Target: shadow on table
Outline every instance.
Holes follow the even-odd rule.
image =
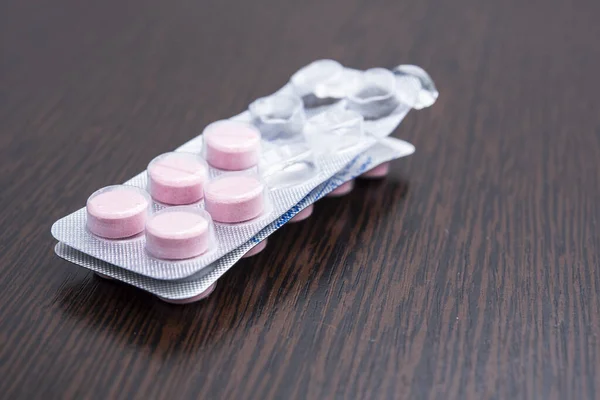
[[[345,238],[339,237],[370,215],[384,222],[392,211],[382,206],[382,196],[395,202],[403,202],[410,186],[404,179],[390,179],[382,181],[358,181],[354,190],[344,197],[322,199],[316,205],[314,214],[305,222],[287,225],[280,230],[284,233],[272,235],[265,251],[252,258],[242,260],[219,280],[216,289],[207,299],[188,305],[172,305],[163,302],[151,294],[120,282],[105,280],[90,272],[83,281],[63,286],[53,301],[65,314],[95,330],[95,334],[107,334],[117,347],[133,345],[139,350],[166,355],[204,351],[214,351],[223,345],[227,346],[236,337],[242,341],[255,326],[270,323],[277,318],[306,301],[325,302],[330,293],[328,285],[331,279],[343,278],[355,247],[348,251]],[[371,232],[358,228],[350,232],[358,243],[364,243],[367,248],[372,240]],[[319,281],[317,275],[322,275],[325,268],[328,272],[328,281]],[[374,210],[366,215],[356,210]],[[317,260],[318,254],[328,254]],[[277,269],[266,266],[278,265]]]

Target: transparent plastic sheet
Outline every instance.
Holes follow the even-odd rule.
[[[409,155],[414,152],[414,147],[408,143],[394,138],[384,138],[355,159],[328,181],[321,184],[297,204],[241,246],[226,255],[194,275],[182,280],[167,281],[154,279],[122,269],[78,251],[62,243],[57,244],[55,250],[58,255],[67,260],[97,272],[127,283],[167,299],[177,300],[191,298],[202,293],[210,287],[245,254],[256,245],[264,240],[306,207],[324,196],[345,182],[349,181],[380,164]]]
[[[395,129],[410,109],[422,98],[429,98],[421,93],[425,90],[434,101],[437,96],[433,83],[425,81],[428,86],[422,83],[424,71],[417,67],[410,73],[396,71],[403,70],[401,65],[392,72],[397,87],[394,108],[374,118],[372,106],[369,110],[368,119],[363,121],[363,128],[369,137],[360,138],[355,146],[332,156],[330,151],[318,155],[312,154],[313,160],[317,159],[319,173],[307,181],[298,180],[292,188],[280,184],[293,178],[296,171],[292,169],[286,179],[274,179],[275,185],[281,186],[277,192],[271,191],[270,199],[272,207],[269,213],[251,222],[230,226],[216,225],[219,246],[211,253],[199,258],[175,262],[155,259],[147,255],[142,242],[125,240],[117,243],[100,240],[87,232],[85,228],[85,209],[80,210],[58,221],[53,227],[52,232],[57,239],[74,248],[129,271],[152,278],[166,280],[179,280],[192,276],[209,273],[213,262],[241,245],[246,246],[250,239],[273,221],[280,221],[290,209],[310,192],[315,190],[347,164],[355,161],[357,156],[371,145],[373,137],[385,137]],[[334,83],[325,88],[314,89],[314,97],[323,96],[327,101],[317,101],[317,106],[305,107],[304,111],[308,119],[327,113],[333,115],[342,115],[345,110],[352,109],[348,103],[347,94],[357,90],[363,72],[345,68],[337,76]],[[200,135],[180,147],[175,151],[199,154],[203,153],[203,141]],[[280,143],[276,140],[264,146],[265,155],[284,150],[289,143]],[[147,173],[143,172],[130,180],[126,184],[146,188]],[[252,112],[245,112],[231,119],[250,123],[258,117]],[[299,94],[292,82],[275,94],[284,96]],[[211,168],[211,176],[219,175],[222,171]],[[262,110],[269,109],[269,101],[263,101]],[[294,123],[298,120],[297,110],[292,113]],[[155,203],[153,209],[158,210],[165,206]],[[312,144],[312,149],[321,147],[318,142]],[[293,157],[302,157],[302,151],[298,151]],[[270,121],[260,119],[263,125]],[[361,112],[359,107],[356,112]]]

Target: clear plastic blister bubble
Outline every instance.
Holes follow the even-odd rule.
[[[322,59],[324,60],[318,60],[298,70],[291,78],[290,83],[295,93],[302,98],[305,107],[310,108],[331,104],[337,102],[345,96],[345,90],[343,78],[344,67],[335,60]]]
[[[208,173],[209,169],[207,163],[200,155],[183,152],[170,152],[158,156],[150,162],[147,169],[148,179],[148,191],[154,200],[165,205],[186,205],[199,202],[203,198],[204,186],[208,179]]]
[[[315,151],[321,153],[326,153],[346,151],[351,149],[363,141],[365,136],[363,117],[355,111],[348,110],[341,108],[332,108],[309,119],[305,126],[304,133],[306,140]]]
[[[230,120],[221,120],[210,124],[203,130],[203,154],[206,160],[212,167],[228,171],[237,171],[249,169],[256,166],[259,162],[260,157],[261,135],[259,130],[251,124],[245,122]]]
[[[399,65],[392,70],[396,78],[396,90],[399,100],[413,108],[419,110],[430,106],[434,104],[438,97],[439,93],[433,81],[427,72],[415,65]]]
[[[213,222],[209,213],[204,210],[194,206],[176,206],[163,209],[150,216],[146,222],[145,237],[146,241],[145,246],[148,253],[153,257],[164,260],[177,260],[188,259],[199,256],[216,247]]]
[[[125,185],[113,185],[95,191],[87,200],[86,209],[87,219],[86,223],[88,231],[97,236],[106,239],[123,239],[133,237],[143,232],[147,218],[152,210],[152,202],[147,192],[137,187]]]
[[[300,184],[316,177],[319,171],[317,162],[312,148],[305,141],[299,141],[294,143],[282,146],[264,146],[264,150],[259,167],[260,174],[268,185],[274,189],[278,189]]]
[[[388,115],[397,108],[400,103],[396,95],[396,80],[393,73],[387,69],[379,68],[374,68],[368,70],[363,73],[355,86],[348,95],[347,100],[347,107],[359,113],[366,119],[377,119]]]
[[[268,141],[273,142],[277,141],[282,142],[293,140],[297,140],[301,135],[306,118],[303,106],[302,101],[298,96],[292,94],[279,93],[258,99],[249,105],[249,110],[253,122],[261,132],[262,139]]]
[[[253,172],[230,172],[218,176],[210,180],[205,187],[205,208],[212,217],[215,222],[229,224],[238,224],[250,221],[265,215],[270,209],[269,193],[266,185],[259,175]]]

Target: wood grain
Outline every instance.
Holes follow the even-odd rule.
[[[7,0],[0,2],[0,391],[6,399],[102,398],[313,399],[600,399],[600,84],[599,1],[384,0],[282,1],[105,0],[100,2]],[[395,135],[413,142],[418,150],[414,156],[394,163],[388,180],[360,184],[346,198],[321,200],[306,223],[287,226],[273,236],[265,252],[228,272],[210,299],[189,307],[170,306],[139,290],[101,280],[53,255],[50,224],[80,206],[94,189],[130,178],[154,156],[187,141],[210,122],[242,111],[251,100],[278,89],[298,67],[324,56],[358,68],[414,63],[427,69],[435,79],[442,96],[433,108],[410,115]]]

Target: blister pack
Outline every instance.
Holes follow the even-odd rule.
[[[275,226],[299,204],[312,198],[309,194],[331,181],[335,174],[354,163],[381,138],[390,135],[411,108],[421,108],[434,102],[437,94],[429,77],[419,67],[401,66],[392,71],[381,69],[358,71],[346,68],[331,60],[320,60],[300,69],[279,92],[251,103],[247,111],[231,119],[210,124],[203,133],[171,153],[160,155],[150,162],[147,169],[124,184],[101,189],[89,197],[86,207],[57,221],[52,228],[53,237],[65,244],[56,248],[60,256],[62,248],[69,248],[122,269],[122,273],[154,280],[194,280],[200,274],[206,276],[216,269],[215,262],[238,248],[254,243],[267,226]],[[166,298],[180,298],[181,294],[166,293]]]
[[[185,279],[169,281],[154,279],[128,271],[92,257],[67,246],[62,243],[57,243],[55,251],[62,258],[90,269],[106,277],[112,278],[125,282],[154,294],[165,300],[173,302],[190,302],[199,300],[209,294],[220,277],[243,257],[262,243],[273,233],[309,206],[335,189],[379,165],[383,165],[391,160],[410,155],[414,152],[414,148],[411,144],[395,138],[384,138],[355,159],[333,177],[316,188],[306,197],[276,220],[266,227],[244,244],[197,273]]]

